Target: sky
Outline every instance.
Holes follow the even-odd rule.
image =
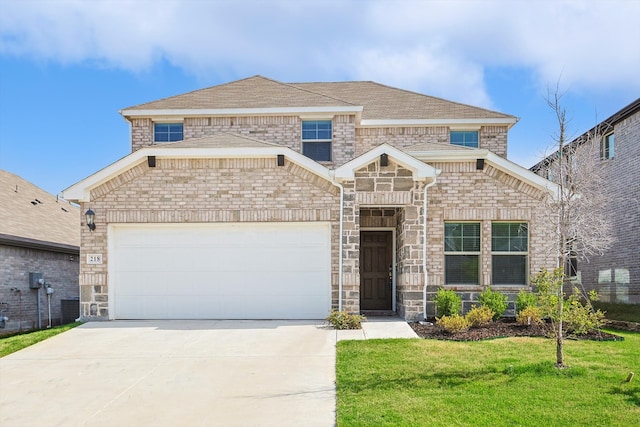
[[[528,168],[552,152],[558,124],[545,99],[558,89],[569,120],[568,137],[576,137],[640,97],[640,0],[420,0],[217,0],[0,0],[0,168],[18,175],[54,195],[130,153],[129,126],[118,111],[134,105],[256,75],[286,82],[367,80],[518,116],[520,121],[509,132],[508,159]]]

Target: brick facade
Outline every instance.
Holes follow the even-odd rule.
[[[78,277],[79,267],[78,254],[71,254],[14,246],[0,245],[0,270],[2,281],[0,288],[0,316],[5,316],[9,318],[0,334],[21,329],[26,330],[38,328],[38,291],[29,287],[29,272],[42,273],[43,277],[54,291],[51,297],[51,311],[52,325],[59,325],[61,321],[61,299],[78,299]],[[47,327],[49,314],[47,296],[45,291],[42,287],[39,292],[40,298],[40,319],[42,327]]]
[[[105,253],[104,265],[81,265],[80,282],[83,317],[90,319],[109,318],[108,229],[109,224],[142,223],[187,223],[329,221],[332,225],[332,307],[354,312],[360,311],[360,234],[362,230],[384,229],[392,231],[395,238],[395,311],[408,320],[423,316],[423,289],[428,278],[430,294],[444,284],[443,230],[445,221],[461,220],[482,222],[482,284],[462,290],[470,298],[491,283],[491,221],[526,221],[530,226],[529,270],[534,271],[549,265],[546,255],[549,251],[540,222],[542,193],[521,179],[488,165],[481,171],[476,170],[475,160],[428,163],[442,172],[433,186],[424,191],[431,179],[416,177],[407,162],[389,157],[389,165],[381,166],[379,157],[355,171],[353,179],[332,182],[337,168],[383,144],[387,144],[400,150],[426,143],[449,144],[451,128],[447,124],[420,125],[434,120],[430,115],[446,120],[460,118],[470,122],[468,130],[478,129],[480,147],[506,159],[508,125],[487,125],[493,118],[498,123],[516,123],[513,117],[438,100],[417,98],[412,94],[362,82],[363,86],[381,92],[380,98],[357,113],[357,101],[344,105],[338,96],[318,98],[318,91],[330,90],[321,85],[295,92],[296,101],[277,99],[272,108],[262,102],[254,108],[251,96],[245,97],[243,92],[227,92],[228,86],[220,88],[222,96],[234,96],[228,100],[235,110],[226,110],[218,98],[196,97],[202,115],[181,118],[185,140],[228,133],[286,147],[298,153],[302,152],[301,129],[303,120],[332,119],[332,162],[319,162],[328,169],[325,179],[289,161],[282,167],[276,166],[275,158],[173,159],[168,149],[167,156],[158,156],[155,168],[149,167],[146,162],[135,165],[92,188],[90,205],[96,213],[97,230],[91,232],[84,226],[82,232],[82,256],[88,253]],[[141,117],[137,107],[130,109],[132,153],[153,145],[153,120],[171,121],[171,116],[159,117],[174,108],[169,100],[142,105],[160,116]],[[389,93],[401,103],[410,98],[411,111],[417,101],[421,112],[394,112],[387,121]],[[239,87],[254,84],[272,91],[275,83],[257,78],[238,82]],[[398,114],[408,114],[411,126],[371,124],[405,120]],[[303,98],[321,102],[316,114]],[[236,113],[244,108],[253,110],[252,116]],[[210,115],[216,111],[234,111],[228,115]],[[460,111],[460,117],[449,117],[451,111]],[[455,152],[465,154],[469,151],[458,147]],[[342,295],[338,295],[340,278],[343,286]],[[340,113],[331,115],[332,108],[340,108]],[[177,103],[179,110],[189,104]],[[343,217],[340,237],[340,213]]]
[[[92,232],[85,226],[82,231],[82,257],[87,253],[105,253],[102,265],[81,264],[80,283],[82,315],[86,318],[108,318],[108,225],[122,223],[174,223],[318,221],[332,221],[332,239],[338,242],[339,230],[339,189],[329,182],[290,162],[279,168],[273,158],[254,159],[158,159],[155,168],[150,168],[145,162],[92,190],[91,208],[95,211],[97,228]],[[337,306],[338,294],[338,248],[334,245],[332,257],[332,299]]]

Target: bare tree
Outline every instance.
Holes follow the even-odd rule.
[[[577,259],[588,260],[591,256],[601,254],[612,245],[612,226],[606,213],[608,202],[608,195],[603,190],[603,179],[600,159],[601,153],[601,141],[603,134],[607,130],[598,125],[574,141],[567,142],[567,130],[568,122],[566,110],[561,103],[562,95],[557,88],[554,92],[549,91],[546,101],[555,114],[559,131],[554,136],[557,150],[547,164],[547,177],[558,185],[557,197],[549,200],[547,204],[550,234],[557,243],[560,278],[556,287],[557,296],[554,300],[554,316],[551,316],[556,342],[556,367],[564,367],[564,350],[563,321],[565,317],[564,302],[564,289],[573,273],[567,269],[571,270],[572,261]],[[581,288],[583,295],[587,297],[585,290]]]

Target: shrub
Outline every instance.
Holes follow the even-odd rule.
[[[599,310],[594,310],[590,302],[582,303],[581,294],[578,288],[574,288],[573,294],[568,297],[564,308],[565,312],[565,323],[567,331],[572,332],[578,335],[582,335],[586,334],[592,330],[596,330],[601,328],[604,320],[604,313]],[[597,294],[593,293],[589,295],[591,300],[597,299]]]
[[[366,317],[361,315],[355,314],[351,314],[345,311],[332,310],[329,316],[325,320],[329,322],[332,327],[339,330],[352,329],[361,329],[362,327],[361,322],[366,320]]]
[[[436,319],[436,323],[448,332],[451,333],[461,332],[466,330],[469,328],[469,324],[466,318],[461,316],[458,314],[454,314],[450,316],[443,316]]]
[[[489,287],[480,294],[479,301],[481,305],[490,309],[494,313],[493,320],[497,320],[503,315],[507,308],[508,300],[507,296],[499,292],[492,291],[491,287]]]
[[[474,305],[471,309],[466,315],[465,317],[468,322],[470,327],[476,327],[485,325],[489,323],[492,319],[494,315],[493,311],[487,307],[477,307]]]
[[[522,311],[530,307],[536,307],[538,302],[535,294],[531,292],[523,290],[520,290],[517,296],[516,303],[516,316]]]
[[[437,314],[442,317],[443,316],[450,316],[455,315],[460,313],[462,305],[461,297],[456,294],[454,290],[446,290],[442,288],[437,291],[435,300],[436,304]]]
[[[520,311],[516,316],[516,320],[519,324],[524,325],[530,325],[543,324],[544,322],[542,319],[542,312],[540,308],[536,306],[528,306]]]

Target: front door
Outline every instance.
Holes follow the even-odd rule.
[[[360,236],[360,306],[361,310],[392,310],[392,294],[393,290],[392,277],[392,269],[393,265],[392,254],[392,248],[393,240],[391,231],[361,231]]]

